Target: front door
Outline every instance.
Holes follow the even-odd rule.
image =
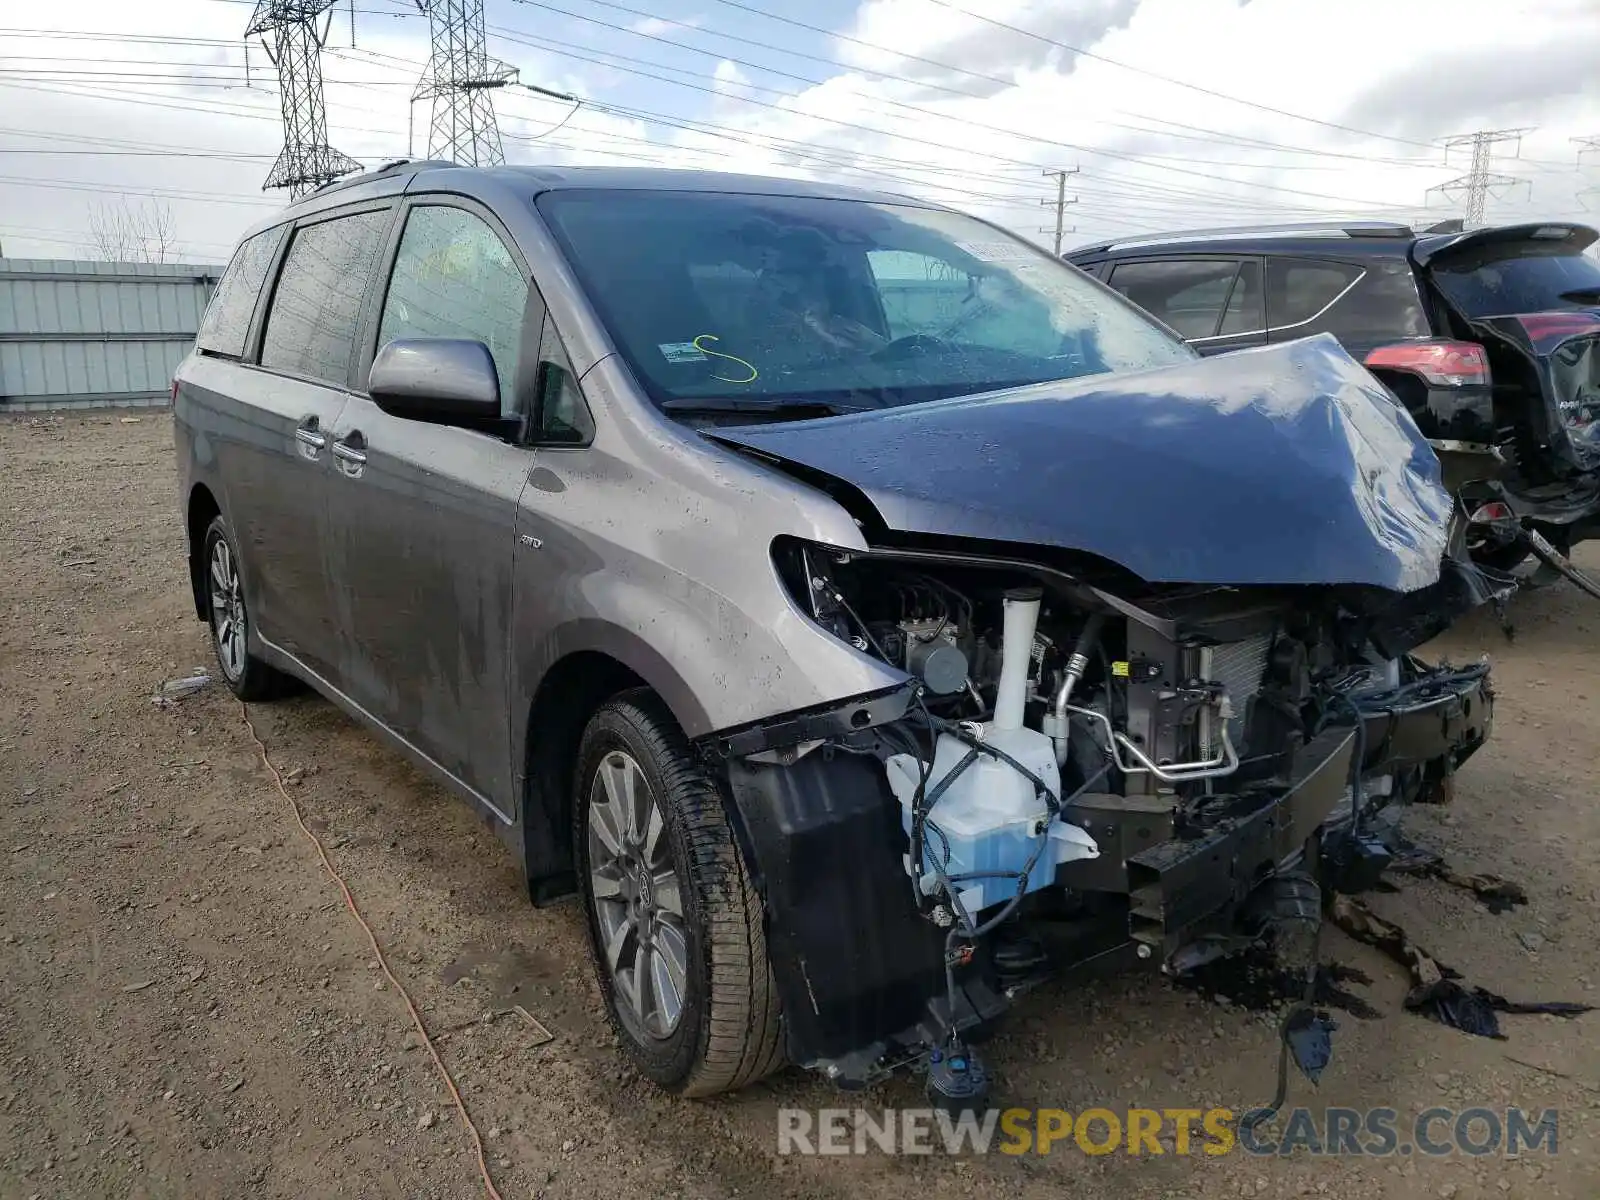
[[[365,395],[355,395],[330,432],[334,466],[328,524],[343,650],[338,684],[350,699],[472,790],[508,822],[513,818],[507,664],[518,505],[534,455],[520,440],[389,416]],[[403,219],[386,292],[375,305],[375,350],[397,338],[459,338],[484,342],[495,358],[505,416],[525,414],[524,338],[538,338],[543,312],[525,266],[486,215],[452,201],[425,197],[412,201]]]

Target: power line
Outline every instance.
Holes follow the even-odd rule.
[[[95,135],[84,135],[47,131],[0,127],[0,135],[78,144],[121,147],[134,150],[191,154],[201,157],[220,157],[236,155],[251,161],[274,157],[269,153],[252,153],[241,151],[226,151],[211,147],[193,147]]]
[[[799,112],[789,107],[611,62],[580,52],[589,48],[488,26],[490,31],[513,43],[561,51],[574,58],[678,87],[783,113],[790,118],[796,117],[942,150],[951,149],[949,143],[878,128],[819,114]],[[1228,183],[1243,182],[1201,171],[1148,161],[1139,156],[1069,142],[1051,142],[1055,146],[1084,154],[1142,165],[1150,169],[1177,173],[1189,177]],[[1243,186],[1370,208],[1396,208],[1391,204],[1251,181]],[[1037,171],[1043,165],[988,151],[984,157]],[[794,100],[796,94],[751,84],[747,86]],[[640,60],[606,51],[595,51],[609,58],[635,62]],[[653,62],[648,64],[664,70],[679,70]]]
[[[1253,101],[1128,64],[982,14],[968,11],[947,0],[926,0],[938,6],[1018,35],[1066,50],[1080,56],[1207,96],[1288,118],[1351,134],[1429,149],[1435,148],[1432,144],[1361,129],[1313,117]],[[716,0],[720,3],[732,3],[732,0]],[[734,7],[747,7],[741,4]]]
[[[1083,152],[1100,153],[1092,148],[1060,143],[1044,138],[1018,133],[1014,131],[967,120],[959,117],[931,112],[912,105],[903,105],[896,101],[888,101],[895,105],[919,116],[952,119],[986,131],[1025,139],[1056,147],[1079,150]],[[635,36],[641,36],[696,53],[710,56],[715,53],[699,47],[689,46],[683,43],[644,33],[621,26],[591,18],[546,4],[535,5],[549,11],[567,15],[609,28],[627,32]],[[1287,147],[1281,147],[1273,143],[1265,143],[1255,139],[1235,139],[1224,137],[1218,139],[1225,143],[1235,141],[1248,146],[1258,145],[1264,149],[1271,149],[1281,153],[1325,155],[1341,158],[1362,158],[1358,155],[1342,155],[1335,152],[1323,152],[1308,150],[1302,151]],[[1177,156],[1145,156],[1117,155],[1113,152],[1104,152],[1114,157],[1119,157],[1128,161],[1138,161],[1149,158],[1166,158],[1172,161],[1185,161],[1194,162],[1204,165],[1235,166],[1249,168],[1264,167],[1268,164],[1222,163],[1210,158],[1184,159]],[[745,63],[754,69],[770,71],[783,74],[814,86],[820,86],[823,81],[813,79],[790,72],[777,72],[775,68],[768,67],[764,64],[752,63]],[[625,61],[640,63],[669,70],[678,70],[652,60],[644,60],[615,55],[614,52],[601,51],[611,57],[621,58]],[[622,5],[609,3],[609,0],[599,0],[599,2],[606,3],[607,7],[614,8],[621,12],[636,13],[642,11]],[[1328,197],[1346,203],[1370,205],[1374,202],[1335,197]],[[1106,123],[1117,127],[1131,129],[1138,132],[1156,132],[1135,126],[1122,126],[1112,122]],[[764,89],[780,97],[790,97],[796,94],[776,89]],[[814,55],[800,55],[835,65],[840,65],[833,60]],[[887,137],[903,136],[887,130],[876,130],[875,132]],[[1030,170],[1038,170],[1035,164],[1016,163],[1016,160],[1008,160]],[[1147,165],[1160,169],[1171,170],[1177,169],[1152,162]],[[954,89],[947,89],[953,94],[973,98],[970,93],[961,92]],[[1291,169],[1307,169],[1301,164],[1287,164]],[[1172,134],[1162,131],[1162,136],[1186,137],[1182,134]],[[1211,176],[1223,182],[1235,182],[1225,177]],[[752,39],[739,39],[759,45],[765,46],[768,44],[756,42]],[[550,42],[552,48],[560,48],[565,44]],[[1158,118],[1145,118],[1159,121],[1163,124],[1174,124]],[[914,80],[903,81],[921,86],[933,86],[921,84]],[[886,78],[904,78],[881,73],[877,73]],[[507,35],[514,39],[517,33],[507,30]],[[1274,185],[1260,185],[1245,183],[1245,186],[1263,186],[1270,187]],[[1207,140],[1202,138],[1193,138],[1193,135],[1187,135],[1194,140]],[[1184,126],[1190,129],[1199,129],[1202,127]],[[714,36],[734,36],[717,33]],[[589,49],[589,47],[572,47],[576,49]],[[1286,164],[1272,164],[1281,168]],[[380,56],[398,61],[391,56]],[[1424,165],[1414,163],[1404,165]],[[683,26],[682,22],[674,23]],[[985,76],[982,78],[998,78]]]
[[[781,157],[792,157],[819,164],[827,170],[860,174],[948,197],[963,196],[992,206],[1033,207],[1039,203],[1038,198],[1017,197],[968,186],[964,189],[954,186],[951,179],[987,179],[1014,188],[1018,181],[1008,176],[933,164],[926,161],[916,162],[839,147],[819,151],[817,141],[804,142],[767,135],[751,135],[711,123],[691,123],[650,112],[612,105],[591,104],[592,109],[721,141],[729,140],[755,146]],[[1288,207],[1283,201],[1252,200],[1240,195],[1226,195],[1212,191],[1161,187],[1146,180],[1122,179],[1107,171],[1107,178],[1114,183],[1120,182],[1123,193],[1151,197],[1133,206],[1159,209],[1188,202],[1203,203],[1244,212],[1281,213]],[[649,147],[654,153],[650,156],[631,156],[659,162],[662,154],[711,154],[715,151],[685,145],[675,141],[663,147],[647,139],[631,139]],[[1209,175],[1224,183],[1250,189],[1297,191]],[[911,139],[891,131],[855,125],[864,132],[887,138],[899,137],[931,145],[926,139]],[[608,138],[621,140],[621,135],[592,130],[574,129],[573,134],[583,134],[586,139]],[[543,144],[577,153],[594,153],[595,145],[566,146],[549,140]],[[403,59],[363,49],[361,62],[373,58],[399,63],[408,63]],[[1002,157],[994,160],[1034,171],[1041,169],[1039,165]],[[159,105],[188,111],[211,112],[211,107]],[[519,36],[520,31],[507,31],[511,38],[526,44],[537,44]],[[1324,198],[1346,202],[1345,198],[1306,193],[1314,198]],[[1101,188],[1106,197],[1114,196],[1118,188]],[[1128,206],[1126,202],[1112,199],[1120,210]],[[66,92],[91,98],[95,93]],[[787,97],[793,94],[770,89],[779,96]],[[615,151],[604,151],[614,156],[627,157]],[[387,131],[370,130],[388,136],[394,136]],[[901,173],[890,172],[889,166],[897,167]],[[256,113],[239,113],[261,119]],[[1350,200],[1349,203],[1366,204],[1374,203]],[[782,108],[788,115],[795,115],[791,109]],[[666,80],[671,83],[682,85],[680,80]],[[850,123],[832,122],[848,128]],[[705,92],[705,88],[696,86],[695,90]],[[1133,156],[1120,156],[1138,162]],[[1294,211],[1322,211],[1298,209]]]
[[[647,40],[817,87],[833,82],[737,57],[625,25],[603,20],[540,0],[514,0],[520,4]],[[983,100],[984,96],[928,81],[922,81],[887,72],[857,68],[835,59],[786,49],[762,42],[663,18],[652,18],[667,24],[818,62],[875,78],[904,83],[915,87],[941,91],[960,98]],[[955,114],[942,112],[888,98],[848,92],[871,102],[888,105],[921,117],[950,121],[1023,141],[1083,152],[1082,148],[1011,128],[992,125]],[[1214,136],[1209,139],[1222,144],[1260,147],[1282,153],[1367,162],[1380,161],[1415,167],[1439,167],[1439,161],[1375,160],[1370,156],[1283,146],[1276,143],[1238,137],[1196,126],[1181,127]],[[916,59],[949,71],[970,75],[979,80],[1014,88],[1015,83],[998,77],[927,59]],[[1095,123],[1129,131],[1183,137],[1098,118],[1089,118]],[[578,45],[578,49],[590,49],[629,61],[671,70],[677,70],[655,60],[632,58],[596,48]],[[1257,164],[1230,164],[1208,159],[1187,159],[1176,156],[1144,156],[1204,164],[1252,166]],[[622,12],[640,16],[650,16],[642,11],[606,0],[590,0]],[[746,85],[783,96],[796,94],[752,84]],[[1169,124],[1164,119],[1139,114],[1127,114],[1135,118]],[[768,13],[774,19],[808,28],[813,27]],[[565,43],[553,42],[556,47]]]
[[[63,190],[118,194],[123,193],[248,206],[278,208],[276,202],[270,200],[246,198],[223,193],[191,191],[183,189],[132,186],[104,181],[79,181],[46,179],[35,177],[0,176],[0,184],[12,184]]]
[[[1528,183],[1518,177],[1491,172],[1493,146],[1503,143],[1512,143],[1519,148],[1522,136],[1531,130],[1527,128],[1488,130],[1451,137],[1445,140],[1446,152],[1457,146],[1471,146],[1472,156],[1468,173],[1431,189],[1447,196],[1465,195],[1464,221],[1467,228],[1477,228],[1483,224],[1487,197],[1492,189]]]
[[[954,173],[959,178],[979,177],[1014,186],[1016,181],[1009,177],[956,170],[845,149],[820,153],[810,144],[764,135],[757,137],[712,124],[692,123],[622,106],[605,106],[605,110],[624,117],[711,138],[751,145],[784,156],[816,161],[832,172],[844,171],[894,183],[898,188],[907,185],[920,192],[931,191],[942,198],[978,202],[994,207],[1033,207],[1038,200],[1013,200],[975,189],[960,190],[945,179],[915,178],[885,169],[884,163],[921,175]],[[1281,202],[1268,204],[1238,197],[1166,187],[1142,181],[1123,184],[1137,195],[1169,196],[1174,199],[1136,203],[1133,207],[1161,206],[1187,200],[1258,215],[1282,215],[1289,212],[1314,214],[1322,210],[1286,208]],[[586,136],[630,141],[649,146],[656,153],[648,156],[609,154],[661,163],[663,153],[711,154],[715,152],[674,142],[664,147],[647,139],[624,137],[615,133],[583,130]],[[189,105],[142,99],[123,99],[115,93],[62,91],[66,94],[201,113],[214,114],[214,106]],[[360,53],[407,65],[416,65],[406,60],[365,50]],[[551,145],[555,148],[569,149],[578,153],[595,153],[594,145],[571,147]],[[273,120],[262,113],[238,112],[255,120]],[[1114,200],[1119,209],[1128,208],[1129,201]],[[365,130],[371,133],[395,136],[384,130]],[[25,90],[54,91],[59,89],[29,87]],[[1162,217],[1162,221],[1170,225],[1170,218]]]

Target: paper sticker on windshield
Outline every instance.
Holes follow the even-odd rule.
[[[664,343],[658,344],[658,348],[668,363],[678,364],[692,362],[704,362],[708,356],[694,341],[677,343]]]
[[[993,262],[1007,262],[1032,261],[1037,259],[1037,252],[1022,243],[1006,241],[986,241],[984,242],[958,242],[959,248],[980,261]]]

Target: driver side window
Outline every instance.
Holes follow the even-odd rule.
[[[499,379],[502,412],[510,417],[522,412],[515,386],[529,282],[496,232],[478,216],[461,208],[431,205],[412,208],[396,256],[380,323],[378,347],[400,338],[455,338],[483,342],[491,351]]]

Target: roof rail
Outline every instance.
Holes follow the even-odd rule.
[[[1139,246],[1180,241],[1283,236],[1362,238],[1367,237],[1411,237],[1415,234],[1410,227],[1399,223],[1365,220],[1312,222],[1192,229],[1119,238],[1085,245],[1068,252],[1073,255]]]
[[[387,173],[405,167],[417,170],[432,168],[453,168],[460,165],[451,160],[416,160],[402,158],[388,161],[370,169],[329,179],[306,195],[313,196],[335,188],[354,185],[380,177]]]

